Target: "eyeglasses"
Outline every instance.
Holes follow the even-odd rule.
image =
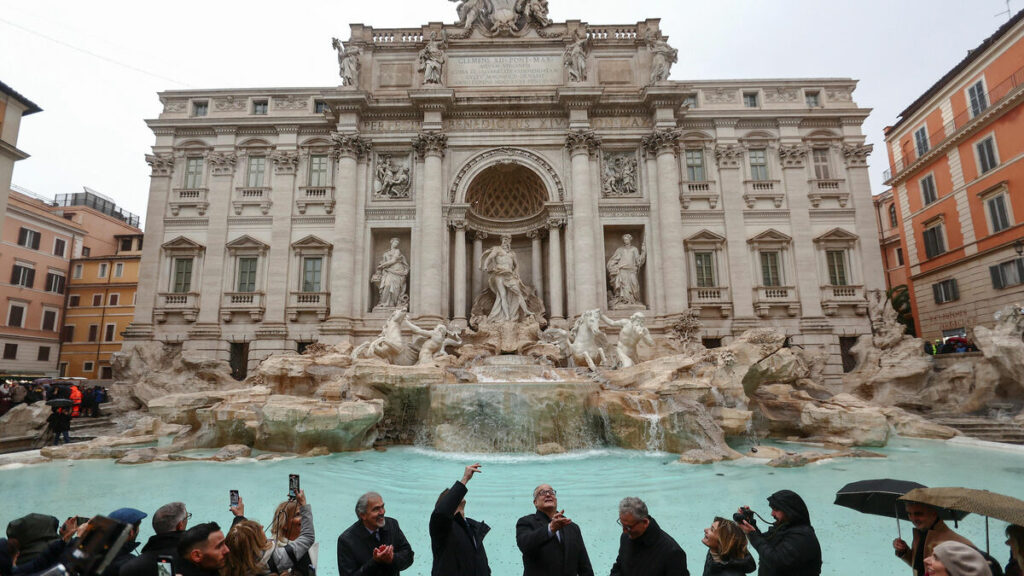
[[[644,519],[637,520],[637,521],[631,524],[624,524],[620,518],[616,521],[619,526],[623,528],[624,531],[631,531],[638,525],[648,520],[645,517]]]
[[[191,519],[192,517],[192,513],[188,512],[186,513],[186,517],[185,519],[186,521]]]
[[[546,489],[538,492],[535,496],[535,497],[542,496],[554,496],[557,494],[556,490],[552,489]]]

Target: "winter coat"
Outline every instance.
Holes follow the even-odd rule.
[[[974,547],[972,542],[951,530],[942,520],[937,520],[927,531],[913,530],[913,539],[909,551],[899,558],[913,568],[914,576],[924,576],[924,569],[923,560],[932,554],[935,546],[943,542],[950,541],[960,542],[969,546]],[[923,541],[923,552],[918,550]],[[921,562],[914,562],[919,558]]]
[[[69,545],[59,538],[48,544],[46,548],[29,562],[22,561],[20,555],[18,564],[12,569],[12,574],[16,576],[21,575],[33,575],[46,571],[60,563]],[[73,542],[77,543],[77,539],[72,539]]]
[[[708,552],[704,567],[703,576],[743,576],[756,570],[756,564],[752,556],[748,554],[741,559],[736,558],[725,560],[715,561],[710,552]]]
[[[338,570],[341,576],[396,576],[402,571],[410,567],[414,559],[414,552],[396,520],[385,516],[385,526],[379,529],[380,541],[358,520],[343,532],[338,538],[337,549]],[[376,563],[373,559],[373,550],[381,545],[390,545],[394,547],[394,559],[390,565]]]
[[[648,527],[640,537],[631,540],[625,532],[621,535],[618,555],[611,569],[611,576],[689,576],[685,553],[672,537],[663,531],[653,517],[649,517]]]
[[[431,576],[490,576],[491,573],[483,541],[491,528],[484,523],[455,514],[468,489],[462,482],[456,481],[452,488],[437,502],[429,520],[429,530],[433,559]]]
[[[757,550],[759,557],[758,576],[818,576],[821,572],[822,560],[820,546],[814,530],[810,523],[808,510],[800,496],[789,490],[775,492],[768,500],[770,506],[785,513],[786,521],[775,525],[765,533],[754,531],[748,535],[749,542]]]
[[[157,576],[157,562],[160,556],[167,556],[176,557],[178,543],[181,537],[182,531],[174,531],[152,536],[142,548],[139,556],[130,560],[120,567],[120,576]]]
[[[593,576],[594,572],[579,527],[573,523],[560,529],[561,540],[557,535],[549,533],[550,518],[539,509],[536,513],[520,518],[516,525],[516,538],[518,547],[522,553],[524,568],[523,576]]]
[[[121,567],[128,562],[138,557],[132,553],[140,544],[136,541],[126,542],[111,561],[107,568],[103,571],[102,576],[120,576]]]
[[[18,562],[22,564],[29,562],[44,551],[50,543],[60,538],[57,533],[59,522],[57,518],[49,515],[35,513],[31,513],[8,523],[6,534],[8,538],[18,540],[20,548]]]

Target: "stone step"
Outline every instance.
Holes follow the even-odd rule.
[[[1024,444],[1024,427],[1010,421],[988,419],[981,417],[945,413],[943,414],[931,414],[929,418],[932,422],[957,429],[966,436],[986,441],[1014,444]]]

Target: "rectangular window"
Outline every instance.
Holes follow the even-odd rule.
[[[83,264],[76,264],[73,269],[73,279],[81,279],[83,271]]]
[[[890,205],[888,209],[889,214],[890,228],[897,228],[898,224],[897,209],[896,211],[895,205]]]
[[[768,180],[768,173],[766,153],[766,149],[751,149],[749,152],[751,175],[751,180]]]
[[[124,263],[118,262],[120,263],[115,263],[114,268],[114,277],[119,278],[123,277]]]
[[[762,274],[762,286],[782,286],[780,264],[780,253],[776,251],[761,251],[760,255]]]
[[[8,360],[17,360],[17,355],[18,345],[11,343],[6,343],[4,346],[3,355],[3,359]]]
[[[922,156],[930,149],[926,125],[915,131],[914,136],[917,155]]]
[[[114,324],[107,324],[105,327],[104,341],[109,342],[113,342],[115,337],[116,325]]]
[[[925,229],[923,234],[924,238],[926,258],[932,258],[938,256],[946,251],[944,240],[943,225],[939,223]]]
[[[89,257],[92,250],[88,247],[83,247],[82,250],[82,257]]]
[[[714,265],[714,252],[694,252],[697,287],[712,287],[716,286]]]
[[[52,272],[48,272],[46,278],[45,290],[48,292],[63,294],[65,290],[65,286],[66,280],[63,274],[57,274]]]
[[[976,143],[975,147],[977,152],[979,165],[979,172],[983,174],[993,169],[999,164],[996,155],[994,138],[990,136]]]
[[[35,270],[25,265],[15,264],[12,268],[11,284],[28,288],[32,288],[34,284],[34,278]]]
[[[897,247],[896,250],[897,265],[902,266],[904,265],[904,261],[903,252],[901,247]]]
[[[89,329],[88,342],[96,342],[98,338],[99,325],[89,325]]]
[[[106,278],[108,271],[108,263],[100,263],[98,267],[98,278]]]
[[[7,326],[21,328],[23,325],[25,314],[25,306],[12,303],[9,307],[7,322]]]
[[[117,306],[119,303],[119,293],[114,293],[109,295],[108,300],[108,305],[111,306]]]
[[[317,257],[313,258],[303,258],[303,275],[302,292],[321,292],[321,286],[322,264],[322,258]]]
[[[824,148],[816,148],[812,150],[812,158],[815,174],[815,178],[821,180],[826,180],[831,178],[829,150]]]
[[[94,294],[92,300],[92,306],[94,307],[98,307],[102,305],[102,294]]]
[[[44,310],[41,328],[44,331],[56,331],[57,310]]]
[[[266,164],[266,157],[262,156],[252,156],[248,159],[247,182],[247,186],[252,187],[264,187],[264,180]]]
[[[204,100],[202,101],[193,101],[193,116],[198,117],[205,117],[208,113],[208,101]]]
[[[124,252],[132,250],[132,238],[121,238],[120,241],[120,251]]]
[[[268,111],[268,100],[253,100],[253,115],[267,115]]]
[[[37,361],[49,361],[50,357],[50,347],[46,346],[40,346],[37,353]]]
[[[185,293],[190,291],[193,260],[192,258],[175,258],[173,265],[173,277],[172,292],[179,293]]]
[[[743,98],[744,106],[750,108],[758,108],[758,92],[743,92]]]
[[[83,372],[88,373],[92,372],[94,368],[94,362],[90,361],[87,361],[83,362]]]
[[[61,334],[61,342],[72,342],[74,338],[75,325],[64,325]]]
[[[18,241],[18,245],[36,250],[39,249],[41,234],[37,231],[22,227],[19,231]]]
[[[1009,228],[1010,224],[1006,202],[1005,194],[999,194],[989,198],[985,201],[993,234]]]
[[[80,296],[78,295],[71,295],[69,298],[69,307],[78,307],[80,304]]]
[[[693,94],[689,94],[685,96],[683,100],[682,105],[690,109],[696,108],[698,105],[697,95]]]
[[[328,108],[325,102],[321,100],[316,100],[314,103],[314,113],[321,114],[327,112]]]
[[[990,267],[990,274],[992,279],[993,287],[999,289],[1017,285],[1024,283],[1024,258],[1019,258]]]
[[[932,285],[935,303],[940,304],[957,300],[959,299],[958,287],[956,279],[949,279]]]
[[[58,238],[54,240],[54,255],[62,258],[65,256],[66,246],[66,241],[62,239]]]
[[[242,257],[238,259],[238,271],[237,292],[255,292],[256,272],[258,259],[255,257]]]
[[[190,157],[186,159],[185,172],[185,177],[184,188],[191,189],[199,188],[202,186],[203,178],[204,159],[200,157]]]
[[[987,97],[984,90],[984,84],[981,79],[968,89],[969,101],[970,99],[971,116],[974,117],[978,115],[988,107]]]
[[[837,286],[843,286],[848,285],[847,269],[846,262],[846,250],[828,250],[826,253],[830,285]]]
[[[685,155],[688,181],[695,182],[700,182],[705,180],[704,160],[704,151],[701,149],[685,149]]]
[[[806,104],[809,108],[813,108],[820,107],[820,97],[819,92],[815,91],[809,91],[805,93],[805,100]]]
[[[937,200],[937,193],[933,175],[929,174],[919,181],[922,195],[922,200],[924,205],[929,205]]]
[[[328,186],[328,159],[327,155],[310,155],[309,168],[309,186]]]

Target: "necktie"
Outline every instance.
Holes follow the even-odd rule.
[[[379,529],[374,531],[374,536],[378,542],[381,542],[381,538],[380,531]]]

